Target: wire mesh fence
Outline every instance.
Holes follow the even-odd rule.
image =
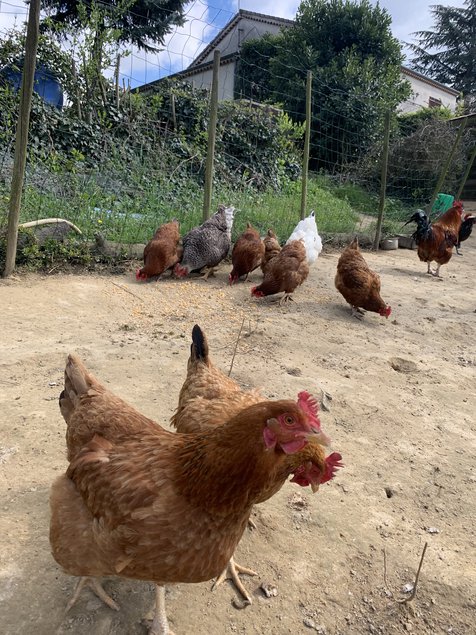
[[[117,43],[117,38],[104,41],[97,75],[94,70],[95,32],[92,26],[75,36],[65,36],[53,51],[50,38],[40,42],[38,62],[50,66],[60,78],[66,94],[62,109],[47,104],[44,97],[34,95],[28,155],[20,222],[62,217],[77,225],[88,239],[99,232],[107,238],[121,243],[146,242],[159,224],[177,217],[184,232],[201,222],[210,107],[211,57],[215,48],[221,49],[220,84],[212,205],[225,202],[237,208],[234,236],[250,221],[263,233],[271,226],[284,241],[300,216],[302,157],[305,111],[306,75],[313,54],[306,50],[291,54],[269,38],[293,23],[246,12],[246,40],[259,39],[251,57],[242,46],[239,20],[232,12],[197,0],[187,6],[184,25],[174,27],[159,51],[147,51]],[[375,231],[381,173],[385,101],[375,99],[367,83],[339,85],[327,74],[313,77],[308,194],[308,208],[315,210],[319,231],[325,236],[363,232],[372,235]],[[397,233],[411,210],[428,205],[458,132],[458,126],[444,118],[397,116],[398,107],[392,115],[383,235]],[[0,135],[0,226],[6,225],[18,99],[14,90],[4,81],[0,89],[2,131]],[[15,66],[23,43],[25,7],[19,0],[0,3],[0,66]],[[470,127],[457,146],[441,189],[453,195],[458,189],[475,141]],[[421,110],[421,105],[407,97],[405,110]]]

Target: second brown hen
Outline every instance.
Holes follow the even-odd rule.
[[[391,307],[386,305],[380,294],[381,283],[378,274],[371,270],[360,252],[357,237],[346,248],[340,256],[337,266],[337,272],[335,278],[335,285],[337,289],[351,306],[353,316],[361,319],[365,311],[370,311],[378,313],[382,316],[388,318],[391,312]]]
[[[235,243],[232,252],[232,263],[233,267],[229,277],[229,284],[232,285],[242,276],[246,276],[245,281],[250,273],[260,266],[265,250],[265,245],[261,239],[258,231],[252,227],[248,221],[247,228],[239,237]]]
[[[291,295],[306,279],[309,273],[309,266],[307,260],[305,245],[300,239],[289,243],[284,246],[277,255],[267,262],[264,272],[264,278],[261,284],[251,289],[251,294],[258,298],[284,292],[284,296],[280,299],[279,303],[285,302],[293,299]]]

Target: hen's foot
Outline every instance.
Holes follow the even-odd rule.
[[[233,556],[227,566],[220,576],[216,580],[211,588],[214,590],[226,579],[231,579],[237,589],[246,601],[239,607],[242,608],[253,603],[250,595],[242,584],[238,574],[241,573],[246,575],[255,576],[259,574],[252,570],[235,563]]]
[[[100,599],[109,607],[119,612],[120,608],[119,605],[108,595],[97,578],[85,576],[80,578],[74,592],[72,597],[66,606],[65,613],[67,613],[77,601],[84,587],[89,587],[97,596]]]
[[[205,281],[208,280],[208,277],[215,277],[215,274],[217,270],[216,268],[209,268],[205,273],[205,274],[200,277]]]
[[[170,629],[165,610],[165,589],[161,586],[156,586],[156,599],[154,605],[144,618],[140,621],[145,625],[149,627],[149,635],[175,635]]]
[[[294,298],[289,294],[285,293],[280,299],[278,303],[281,306],[284,302],[284,304],[288,302],[289,301],[294,301]]]
[[[362,320],[365,314],[365,310],[362,309],[358,307],[352,307],[351,313],[352,317],[354,317],[357,319]]]

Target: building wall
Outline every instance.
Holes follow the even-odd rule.
[[[233,100],[234,96],[234,84],[235,62],[230,62],[220,67],[219,73],[218,90],[218,101],[229,100]],[[185,80],[192,84],[194,88],[203,88],[210,89],[212,81],[212,68],[185,78],[187,79]]]
[[[411,86],[412,94],[408,100],[399,105],[399,111],[405,113],[415,112],[419,110],[423,107],[430,107],[430,98],[441,101],[441,105],[449,108],[454,112],[456,108],[456,95],[452,95],[442,89],[421,80],[405,73],[401,73],[403,78],[410,82]]]

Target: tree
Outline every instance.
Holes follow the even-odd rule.
[[[254,98],[261,94],[266,100],[282,104],[288,114],[299,121],[305,118],[305,89],[307,70],[313,71],[313,111],[311,153],[316,166],[330,170],[341,169],[349,162],[355,161],[381,135],[384,112],[395,107],[408,96],[410,91],[408,83],[401,79],[402,54],[398,41],[392,36],[390,28],[391,19],[387,11],[378,5],[374,7],[368,0],[303,0],[298,10],[295,25],[274,38],[269,38],[264,45],[259,42],[248,42],[243,45],[238,73],[238,83],[245,96]],[[271,57],[266,60],[266,49]]]
[[[48,11],[49,17],[43,23],[43,28],[47,29],[58,25],[76,29],[90,22],[98,22],[98,31],[113,30],[117,32],[117,42],[130,44],[147,51],[152,51],[156,50],[152,44],[163,44],[165,35],[169,34],[174,26],[180,26],[184,24],[184,14],[183,7],[186,0],[42,0],[42,8]],[[100,16],[99,22],[96,16]]]
[[[411,62],[412,68],[429,76],[460,91],[465,95],[476,94],[476,0],[466,0],[463,7],[455,7],[439,5],[434,5],[431,10],[434,20],[433,30],[419,31],[414,34],[419,43],[407,44],[415,54]]]

